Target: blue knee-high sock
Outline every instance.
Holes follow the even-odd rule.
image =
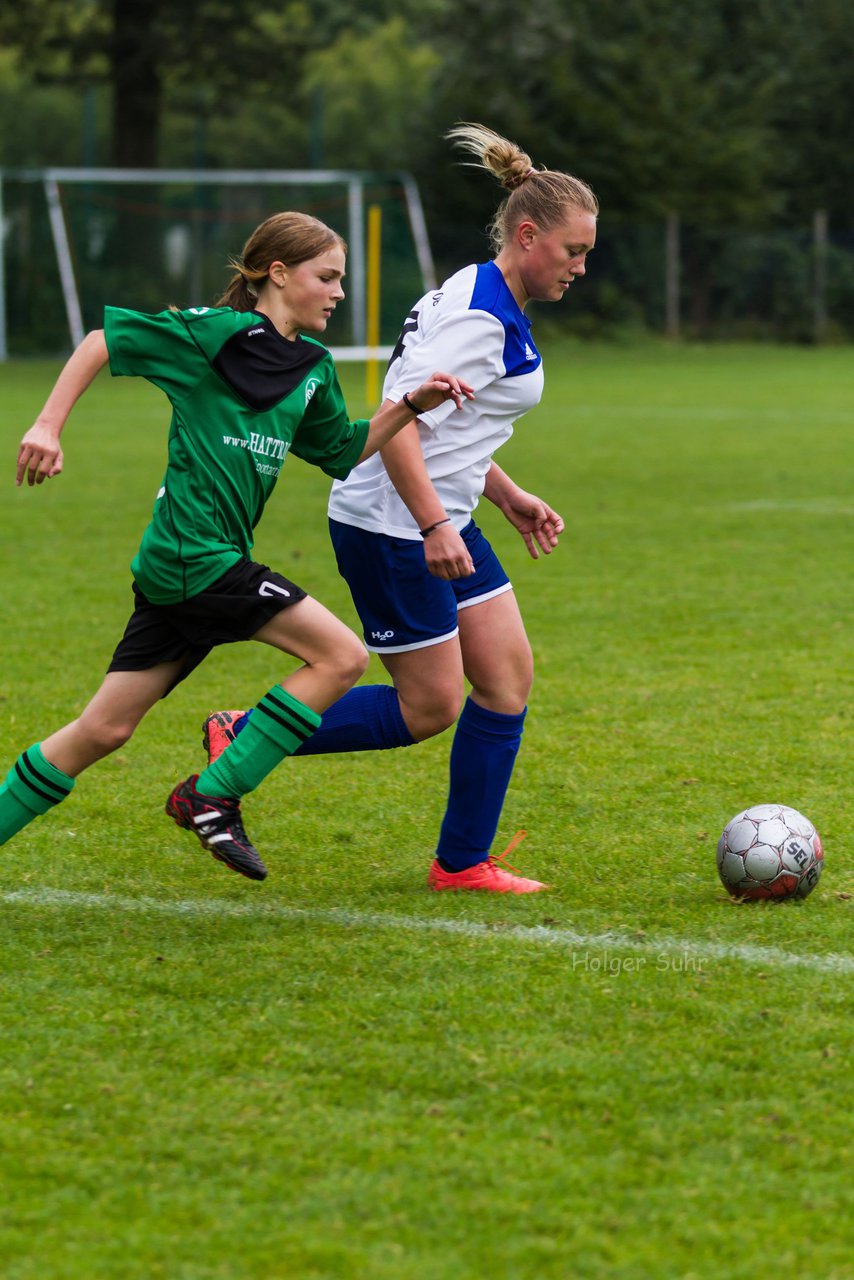
[[[410,734],[402,715],[396,690],[391,685],[366,685],[353,688],[323,712],[320,728],[295,751],[294,755],[325,754],[369,750],[382,750],[411,745],[416,741]],[[232,730],[236,736],[240,734],[253,712],[249,711],[234,723]]]
[[[462,870],[486,860],[494,838],[520,744],[527,710],[511,715],[490,711],[468,698],[458,721],[450,757],[450,786],[447,806],[441,827],[436,856],[452,870]]]

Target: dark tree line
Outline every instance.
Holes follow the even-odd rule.
[[[833,217],[850,209],[848,146],[854,94],[849,68],[854,50],[854,8],[840,0],[618,0],[543,0],[529,7],[493,0],[486,13],[478,0],[362,1],[357,12],[342,0],[261,0],[250,6],[238,0],[29,0],[0,14],[0,35],[21,92],[32,86],[104,87],[110,126],[99,160],[132,167],[192,161],[193,124],[204,123],[208,162],[298,165],[315,162],[353,167],[411,167],[422,175],[447,166],[440,134],[456,118],[482,118],[519,138],[544,162],[578,168],[614,208],[630,216],[679,208],[686,217],[766,219],[823,205]],[[51,162],[32,137],[32,163]],[[8,164],[7,139],[0,136],[0,160]]]
[[[708,311],[730,233],[810,227],[815,210],[825,210],[831,228],[854,233],[848,134],[854,113],[854,7],[841,0],[567,0],[541,0],[533,7],[497,0],[385,0],[255,0],[54,0],[31,0],[0,10],[0,165],[100,163],[129,167],[184,167],[408,169],[416,175],[440,264],[487,252],[484,229],[498,196],[489,181],[464,177],[442,135],[458,119],[480,119],[521,142],[536,162],[577,172],[597,190],[609,228],[659,227],[675,213],[687,229],[682,253],[698,323]],[[785,270],[803,265],[791,245]],[[638,255],[626,236],[622,253]],[[833,278],[852,274],[843,262]]]

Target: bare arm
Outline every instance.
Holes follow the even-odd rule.
[[[94,330],[87,335],[68,360],[61,372],[50,395],[32,427],[23,436],[17,456],[16,485],[20,486],[26,473],[28,485],[41,484],[46,479],[59,474],[63,466],[63,455],[58,440],[73,406],[108,361],[108,353],[103,330]]]
[[[396,490],[420,529],[430,529],[424,540],[425,561],[429,571],[439,578],[452,579],[468,576],[475,570],[464,541],[451,523],[429,477],[421,449],[416,424],[412,421],[382,448],[382,460]]]
[[[366,444],[357,462],[363,461],[385,446],[390,439],[417,416],[417,412],[425,412],[452,398],[457,408],[461,407],[464,399],[474,399],[474,393],[472,388],[452,375],[437,372],[417,389],[408,394],[414,407],[409,408],[403,400],[399,402],[386,401],[370,421]]]
[[[557,545],[559,537],[565,527],[563,519],[541,499],[523,490],[493,461],[487,474],[483,494],[498,507],[523,538],[532,558],[539,558],[539,548],[548,555]]]

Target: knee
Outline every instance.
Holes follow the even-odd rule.
[[[463,691],[449,690],[447,691],[439,691],[435,699],[428,709],[428,717],[431,727],[430,736],[440,733],[454,724],[460,713],[463,703]]]
[[[369,663],[369,653],[354,634],[351,642],[346,646],[339,647],[336,651],[334,660],[337,677],[343,689],[350,689],[365,674]]]
[[[520,714],[528,703],[533,684],[533,661],[530,649],[519,651],[514,661],[503,669],[500,674],[490,673],[487,677],[475,675],[472,679],[472,691],[482,705],[492,710],[505,714]]]
[[[512,682],[509,690],[511,698],[518,703],[519,711],[523,710],[529,700],[533,685],[533,666],[530,662],[527,666],[521,667],[517,674],[516,681]]]
[[[77,722],[79,730],[92,750],[100,758],[111,754],[125,745],[132,735],[136,726],[136,722],[118,720],[106,720],[93,716],[88,716],[84,713]]]
[[[534,666],[533,653],[527,638],[525,644],[521,647],[515,667],[515,691],[522,701],[526,703],[531,693],[534,677]]]
[[[419,741],[438,735],[454,724],[461,710],[463,699],[463,691],[457,688],[445,688],[437,687],[423,691],[428,695],[414,703],[402,704],[403,713],[412,736]]]

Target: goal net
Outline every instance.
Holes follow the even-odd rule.
[[[228,258],[239,252],[251,231],[272,212],[292,208],[317,216],[344,237],[348,244],[346,294],[323,337],[339,358],[376,358],[387,354],[413,301],[436,282],[419,192],[410,174],[330,170],[129,170],[55,168],[0,171],[0,225],[4,247],[0,259],[0,360],[10,354],[57,354],[77,345],[88,329],[101,327],[105,303],[153,313],[173,304],[182,308],[213,303],[229,279]]]

